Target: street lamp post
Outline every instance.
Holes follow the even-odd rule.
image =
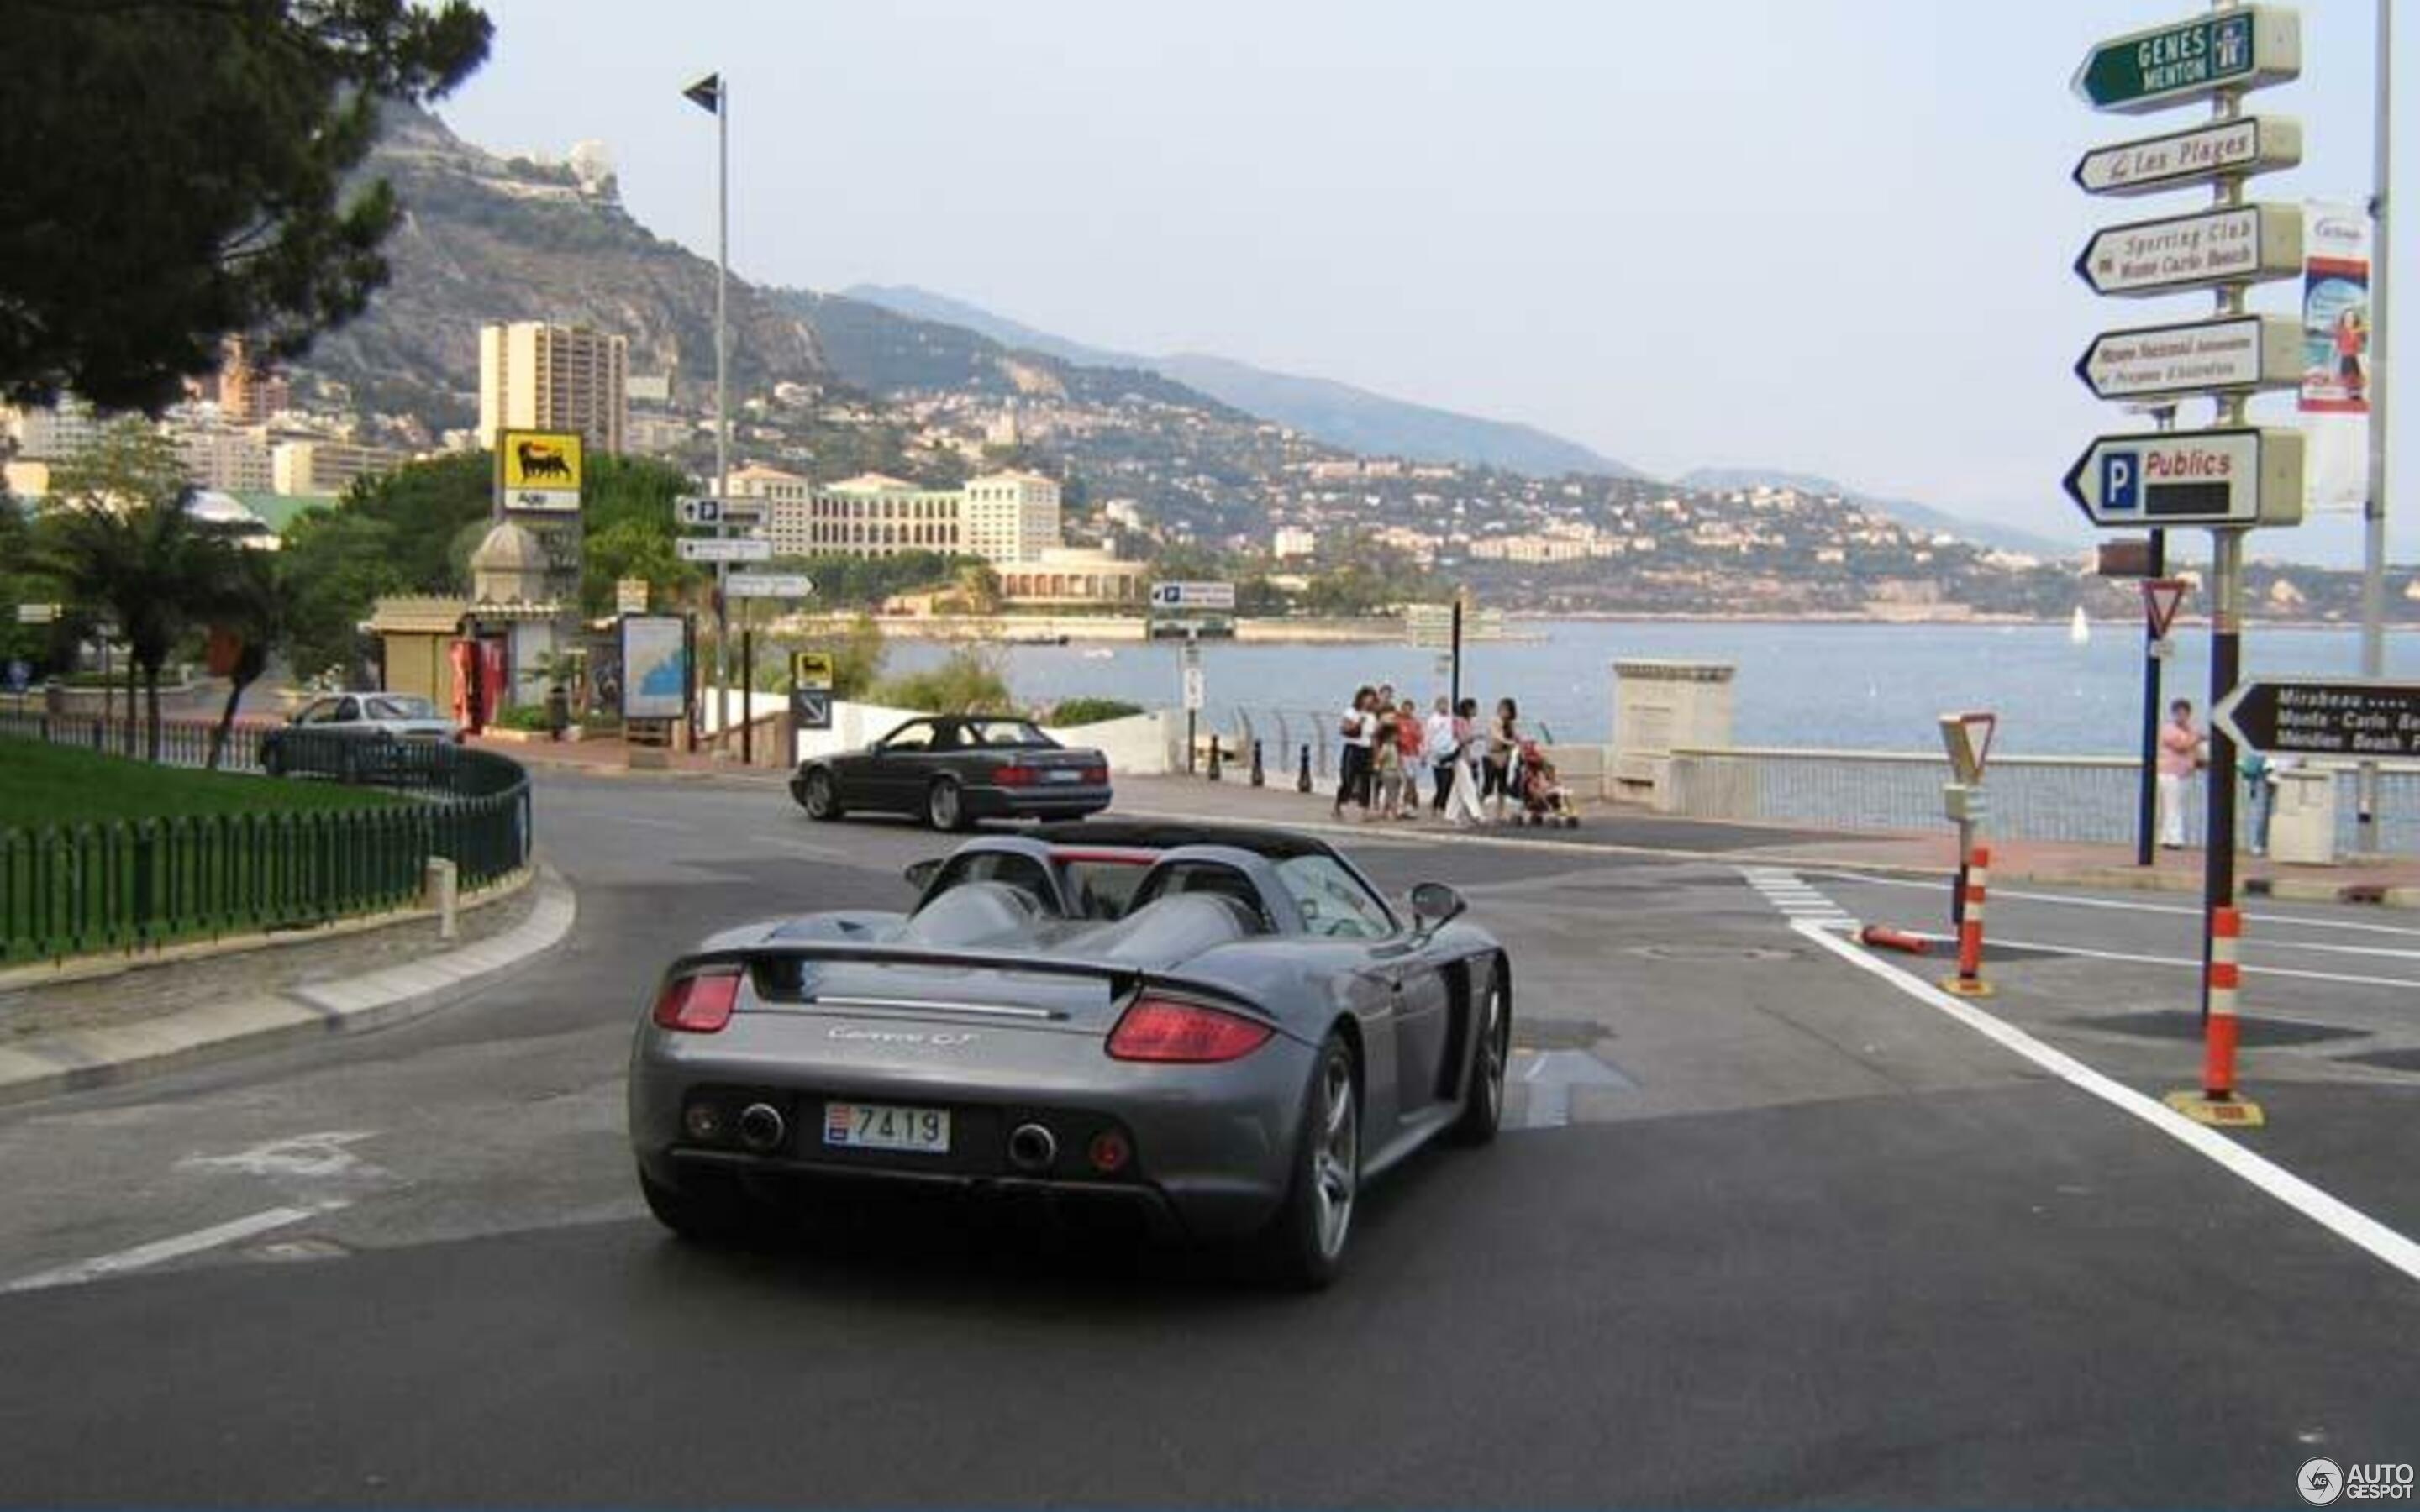
[[[728,82],[717,71],[686,87],[683,96],[716,116],[718,136],[717,254],[715,320],[715,396],[716,500],[728,498],[727,354],[728,123]],[[727,735],[730,717],[727,590],[728,563],[718,559],[715,567],[717,727]],[[726,534],[726,526],[718,509],[715,533],[719,539]]]

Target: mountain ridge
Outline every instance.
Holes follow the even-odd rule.
[[[962,301],[908,285],[858,284],[841,295],[918,318],[978,332],[1014,348],[1041,352],[1076,364],[1156,372],[1232,408],[1293,427],[1319,440],[1358,454],[1491,467],[1539,477],[1579,472],[1637,480],[1649,475],[1624,462],[1532,425],[1476,416],[1385,395],[1336,380],[1278,372],[1212,354],[1180,353],[1154,356],[1119,352],[1062,337]]]

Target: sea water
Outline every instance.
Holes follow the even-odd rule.
[[[2068,625],[1941,625],[1537,620],[1513,622],[1516,631],[1538,640],[1478,641],[1466,646],[1462,690],[1490,707],[1498,696],[1516,699],[1526,727],[1559,741],[1602,742],[1611,738],[1612,663],[1627,657],[1712,661],[1735,667],[1734,740],[1744,746],[1934,751],[1938,714],[1983,708],[2000,716],[1998,748],[2026,754],[2128,754],[2138,747],[2144,681],[2144,636],[2139,623],[2100,623],[2086,644],[2073,643]],[[1399,642],[1321,644],[1202,642],[1207,723],[1232,731],[1239,710],[1264,729],[1274,711],[1288,710],[1296,740],[1313,727],[1310,716],[1341,710],[1358,685],[1389,683],[1425,709],[1448,686],[1438,653]],[[1047,703],[1080,695],[1173,708],[1181,703],[1181,649],[1173,642],[1002,647],[1007,678],[1019,702]],[[2246,673],[2355,676],[2360,667],[2357,629],[2253,626],[2243,637]],[[2207,717],[2210,636],[2203,625],[2181,626],[2164,670],[2163,700],[2185,697]],[[2387,637],[2387,675],[2420,679],[2420,635],[2407,630]],[[933,666],[948,653],[941,644],[899,639],[891,644],[890,671]]]

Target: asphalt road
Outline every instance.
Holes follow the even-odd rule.
[[[1370,1194],[1347,1279],[1317,1298],[1268,1294],[1202,1256],[1117,1251],[970,1220],[802,1236],[761,1254],[702,1254],[663,1238],[635,1203],[618,1125],[627,1028],[660,960],[708,927],[767,913],[906,899],[898,869],[937,843],[903,825],[810,826],[764,788],[544,778],[541,842],[581,891],[581,922],[563,950],[453,1009],[395,1030],[0,1113],[0,1497],[15,1503],[1555,1504],[2290,1504],[2301,1462],[2420,1459],[2420,1284],[2249,1179],[1827,948],[1808,933],[1844,917],[1939,926],[1940,896],[1868,877],[1745,875],[1739,865],[1371,837],[1360,854],[1387,884],[1453,880],[1516,951],[1521,1046],[1507,1135],[1489,1150],[1425,1155]],[[2419,1043],[2420,931],[2380,910],[2256,909],[2248,976],[2246,1012],[2330,1032],[2251,1036],[2244,1074],[2274,1123],[2241,1141],[2403,1235],[2420,1233],[2420,1073],[2391,1059]],[[2198,1054],[2168,1021],[2192,1011],[2192,929],[2174,901],[2006,896],[1993,917],[2037,950],[1993,963],[1995,1017],[2145,1091],[2189,1084]]]

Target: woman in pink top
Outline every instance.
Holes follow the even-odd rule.
[[[2192,702],[2180,698],[2171,704],[2172,719],[2160,732],[2157,765],[2161,845],[2168,849],[2181,848],[2185,842],[2185,800],[2188,783],[2200,764],[2203,736],[2194,724]]]

